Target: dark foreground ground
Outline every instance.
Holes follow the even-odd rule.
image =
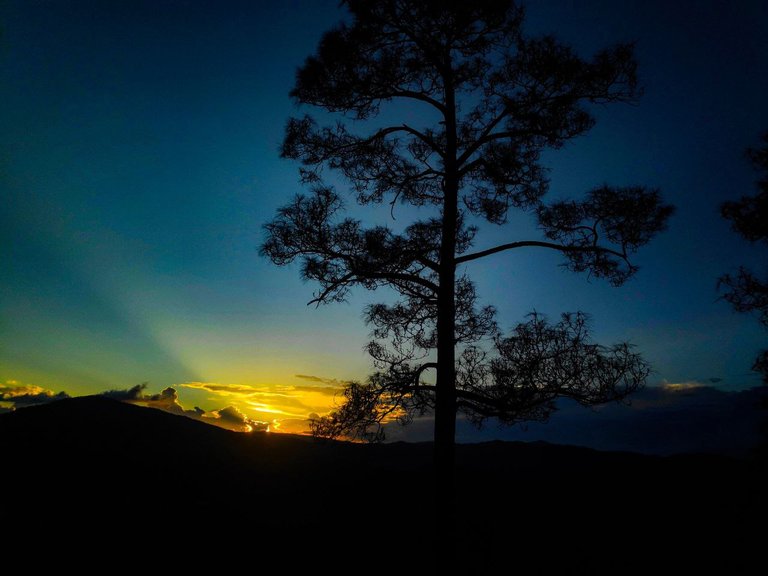
[[[704,569],[713,574],[762,573],[765,567],[766,479],[764,462],[708,456],[652,457],[552,445],[499,442],[459,446],[457,457],[457,532],[453,544],[434,542],[431,444],[350,445],[277,434],[236,434],[186,418],[97,397],[61,401],[0,415],[0,523],[2,552],[33,561],[58,552],[61,567],[71,561],[86,568],[97,550],[111,559],[110,564],[167,562],[178,570],[207,566],[223,570],[244,567],[255,572],[306,573],[578,574],[687,573]]]

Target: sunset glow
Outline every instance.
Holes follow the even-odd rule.
[[[299,266],[277,267],[258,255],[265,223],[300,190],[296,163],[278,158],[287,118],[306,113],[289,98],[297,67],[316,50],[321,34],[345,16],[338,2],[193,3],[181,9],[174,3],[42,3],[11,0],[1,7],[3,22],[3,154],[0,256],[4,273],[0,295],[0,410],[29,401],[130,390],[145,381],[136,401],[236,429],[306,432],[309,415],[325,416],[338,405],[346,381],[364,382],[374,368],[364,349],[370,330],[360,318],[367,304],[392,299],[389,292],[352,291],[346,303],[306,307],[318,286],[302,281]],[[716,279],[736,266],[763,267],[764,255],[733,232],[717,212],[721,203],[752,191],[756,175],[742,154],[768,126],[761,87],[765,83],[764,2],[742,3],[726,10],[719,3],[705,3],[683,39],[678,23],[689,21],[689,8],[673,3],[639,3],[629,18],[623,4],[530,3],[526,11],[526,29],[532,36],[553,32],[582,55],[619,42],[638,38],[636,49],[644,93],[635,106],[599,108],[595,130],[543,158],[555,198],[577,197],[604,181],[657,187],[678,210],[665,233],[639,255],[637,277],[621,288],[558,269],[559,256],[527,251],[462,266],[477,284],[479,303],[496,305],[500,328],[506,330],[535,309],[553,318],[562,312],[582,310],[593,316],[596,342],[630,341],[655,369],[651,384],[688,392],[690,381],[737,391],[760,383],[749,369],[766,336],[758,323],[717,300]],[[349,215],[398,229],[408,225],[411,207],[384,205],[369,212],[355,206],[354,191],[331,170],[323,176],[349,201]],[[477,250],[537,233],[534,221],[523,215],[510,226],[483,226],[475,241]],[[392,109],[415,127],[430,124],[421,106]],[[740,33],[711,42],[720,25]]]
[[[311,380],[305,376],[296,376],[297,380],[309,381],[309,384],[251,386],[247,385],[232,385],[216,383],[196,382],[183,383],[179,387],[182,396],[188,391],[198,394],[205,393],[205,400],[210,406],[224,402],[235,406],[255,420],[269,422],[271,431],[300,433],[308,430],[307,421],[311,414],[325,415],[338,406],[339,396],[344,383],[333,381],[325,381],[319,378]]]

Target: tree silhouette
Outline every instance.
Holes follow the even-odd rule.
[[[758,192],[755,196],[744,196],[739,200],[724,203],[721,207],[721,213],[724,218],[730,220],[734,230],[752,243],[762,242],[768,246],[768,131],[763,136],[764,144],[762,148],[747,149],[747,155],[757,170],[765,171],[764,177],[757,182]],[[760,323],[768,328],[768,278],[761,278],[745,267],[740,267],[736,275],[726,274],[719,279],[719,288],[725,288],[724,298],[739,312],[756,312]],[[764,383],[768,385],[768,350],[763,350],[756,359],[752,369],[762,374]]]
[[[638,270],[629,258],[664,227],[673,207],[663,204],[658,191],[637,187],[598,187],[579,200],[543,202],[548,188],[547,170],[539,162],[543,150],[556,148],[593,127],[592,105],[635,100],[638,92],[632,45],[624,44],[603,50],[587,61],[552,37],[528,38],[522,32],[523,9],[509,0],[477,0],[465,3],[394,0],[374,2],[346,0],[352,19],[325,33],[316,52],[299,68],[291,96],[299,103],[317,107],[339,120],[324,127],[309,115],[288,120],[281,156],[301,162],[300,174],[311,193],[297,196],[267,225],[262,253],[280,266],[300,259],[304,278],[320,284],[311,303],[341,302],[355,285],[371,290],[388,286],[400,296],[396,303],[369,305],[364,312],[374,339],[366,346],[378,370],[364,383],[352,383],[345,391],[346,402],[334,413],[311,423],[317,435],[382,439],[382,423],[394,420],[407,422],[416,414],[433,413],[438,493],[448,500],[452,492],[455,422],[459,411],[478,421],[492,416],[508,423],[548,416],[560,395],[588,405],[622,398],[644,383],[649,367],[626,343],[605,347],[591,343],[585,314],[566,314],[554,325],[536,313],[505,336],[498,330],[493,306],[480,307],[469,272],[474,261],[512,250],[535,249],[561,252],[566,267],[621,285]],[[360,220],[345,215],[342,197],[322,179],[326,168],[346,179],[358,204],[411,205],[403,211],[413,220],[400,231],[387,224],[366,228]],[[475,250],[474,242],[479,223],[505,225],[510,209],[536,217],[543,236]],[[371,127],[365,135],[352,132],[364,122]]]

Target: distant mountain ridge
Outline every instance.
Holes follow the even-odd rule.
[[[589,447],[606,451],[627,451],[662,456],[689,453],[719,454],[740,457],[752,457],[768,443],[768,387],[764,386],[738,391],[728,391],[705,385],[684,386],[649,386],[632,395],[628,404],[610,403],[591,409],[580,406],[575,401],[563,400],[558,403],[559,408],[547,422],[528,422],[524,426],[498,427],[491,420],[481,430],[467,422],[458,422],[457,437],[460,442],[482,442],[491,436],[508,441],[545,441],[550,443]],[[417,421],[405,429],[392,428],[390,438],[425,439],[431,438],[431,421]]]

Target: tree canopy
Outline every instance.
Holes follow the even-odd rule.
[[[417,413],[434,412],[436,449],[453,444],[457,411],[477,422],[492,416],[508,423],[547,416],[561,395],[588,405],[622,398],[643,384],[650,368],[627,342],[605,347],[591,342],[586,314],[569,312],[554,324],[535,312],[506,335],[498,329],[493,306],[481,306],[470,274],[473,261],[521,248],[560,252],[565,267],[620,286],[638,271],[631,257],[665,227],[673,208],[663,202],[658,189],[601,185],[578,199],[547,202],[548,172],[541,159],[543,151],[558,148],[593,127],[595,105],[634,101],[639,94],[632,44],[618,44],[585,59],[551,36],[529,37],[522,32],[523,8],[510,0],[479,0],[466,3],[396,0],[346,0],[351,19],[325,33],[315,53],[299,68],[291,95],[297,103],[323,110],[324,125],[308,114],[288,120],[281,156],[300,162],[301,179],[309,191],[296,197],[267,224],[262,252],[279,266],[299,260],[303,277],[319,285],[311,302],[318,304],[344,300],[352,288],[392,287],[401,297],[397,302],[372,304],[365,309],[365,320],[372,328],[372,340],[366,347],[377,369],[367,382],[350,384],[341,409],[312,423],[316,434],[381,439],[382,423],[395,419],[406,422]],[[420,207],[412,221],[398,232],[390,225],[367,225],[346,214],[344,197],[324,179],[326,170],[338,173],[359,205],[404,204]],[[508,243],[478,248],[475,242],[479,225],[504,226],[511,210],[524,212],[537,221],[540,236],[518,238],[510,228]]]
[[[768,131],[763,136],[764,145],[760,148],[747,149],[747,155],[756,169],[765,172],[757,182],[758,193],[752,196],[746,195],[737,200],[724,203],[721,208],[721,214],[725,219],[730,220],[734,230],[752,243],[761,243],[768,246]],[[768,328],[768,278],[762,278],[757,274],[745,267],[740,267],[736,274],[726,274],[720,278],[720,288],[725,289],[724,297],[738,312],[756,313],[761,324]],[[768,384],[768,350],[763,350],[756,359],[752,369],[762,374],[764,383]]]

